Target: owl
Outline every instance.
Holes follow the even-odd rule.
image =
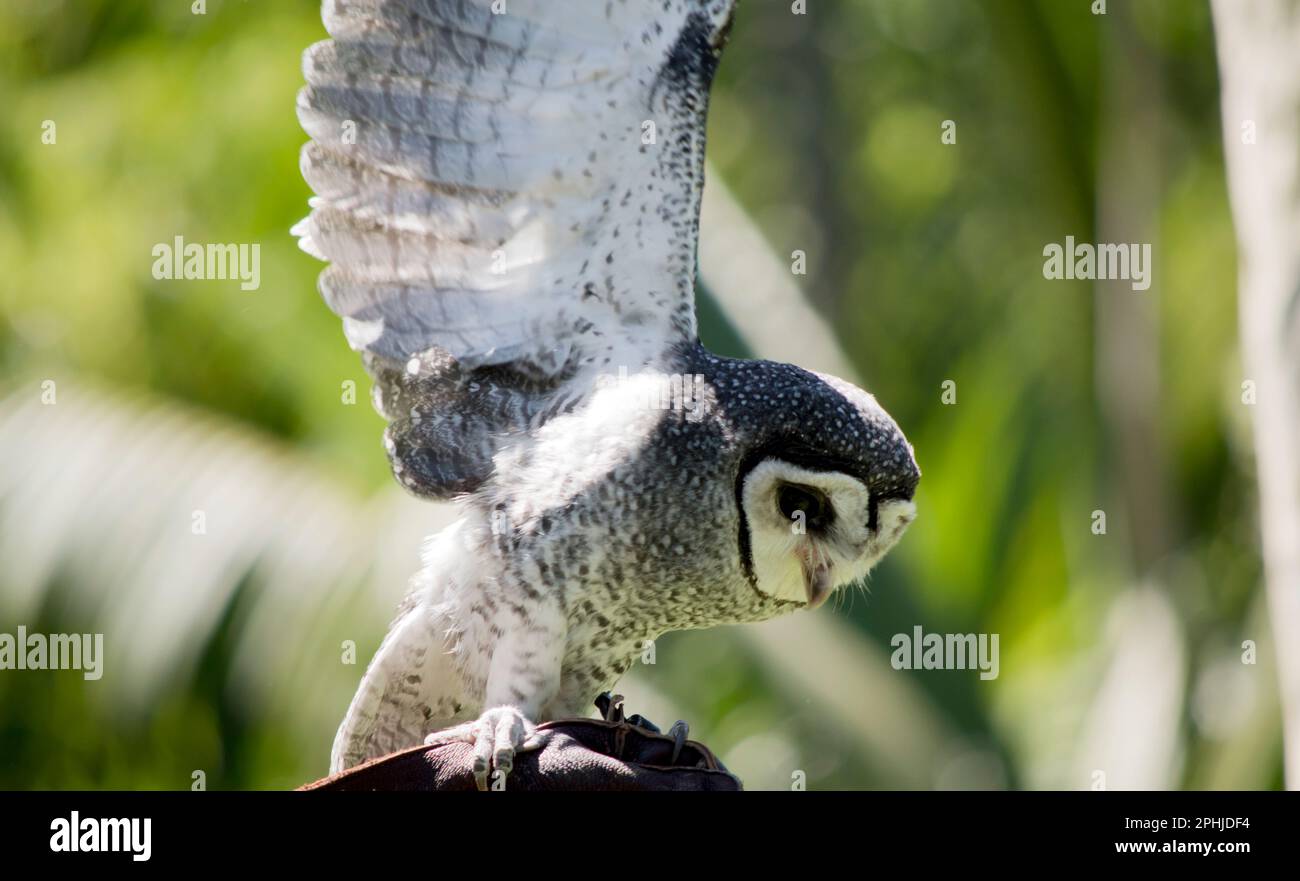
[[[325,40],[307,49],[297,115],[311,139],[301,153],[301,170],[316,196],[296,232],[305,251],[327,262],[318,287],[374,379],[374,405],[389,422],[383,439],[397,480],[413,494],[459,505],[459,520],[429,540],[417,573],[338,730],[331,761],[333,771],[420,742],[471,742],[478,787],[502,788],[517,753],[542,744],[538,722],[578,714],[618,681],[651,640],[668,631],[756,621],[824,604],[838,588],[863,578],[912,521],[919,470],[906,437],[871,395],[842,380],[784,364],[715,356],[698,341],[694,299],[707,106],[713,77],[733,19],[731,0],[324,0]]]

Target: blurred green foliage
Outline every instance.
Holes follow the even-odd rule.
[[[1249,762],[1232,760],[1248,727],[1268,724],[1265,696],[1230,725],[1207,726],[1197,708],[1205,673],[1253,632],[1260,593],[1253,485],[1239,394],[1232,237],[1223,174],[1211,21],[1202,1],[1112,0],[1108,16],[1092,16],[1085,1],[886,0],[810,4],[810,15],[793,17],[786,2],[743,1],[712,103],[709,155],[780,255],[800,248],[810,256],[804,291],[832,321],[848,356],[915,445],[923,471],[918,522],[862,595],[834,611],[886,653],[894,632],[999,632],[1003,675],[992,684],[964,672],[908,673],[959,736],[985,758],[989,786],[1088,785],[1056,769],[1061,738],[1077,734],[1105,665],[1101,634],[1114,598],[1151,582],[1169,597],[1187,645],[1186,684],[1173,782],[1190,786],[1277,786],[1280,740],[1267,730]],[[313,0],[256,3],[210,1],[203,17],[178,0],[3,0],[0,16],[0,380],[8,388],[56,369],[185,401],[276,436],[358,494],[390,483],[379,440],[383,422],[369,408],[338,406],[340,381],[369,382],[314,288],[319,267],[288,234],[310,195],[296,168],[303,136],[293,112],[301,49],[324,36]],[[322,772],[331,732],[275,731],[276,718],[247,718],[221,679],[242,596],[227,611],[199,665],[146,719],[125,719],[87,697],[81,681],[0,678],[0,787],[187,787],[192,767],[213,767],[210,787],[288,786]],[[1116,131],[1152,143],[1157,161],[1136,174],[1149,190],[1156,284],[1146,293],[1157,372],[1153,445],[1142,448],[1169,524],[1155,554],[1137,554],[1123,489],[1135,477],[1096,366],[1104,324],[1091,283],[1043,280],[1042,246],[1066,237],[1103,242],[1104,155]],[[888,785],[896,778],[847,747],[734,640],[694,632],[664,639],[653,679],[722,755],[773,734],[800,749],[812,785],[834,788]],[[236,282],[190,282],[184,289],[151,278],[150,247],[179,235],[198,241],[261,243],[261,290],[243,293]],[[1117,115],[1115,98],[1139,87],[1108,52],[1120,27],[1146,87],[1134,113]],[[727,348],[728,331],[705,309],[702,336]],[[1108,536],[1090,533],[1093,509],[1112,512]],[[57,145],[41,143],[42,121],[57,122]],[[957,405],[940,403],[944,381],[956,382]],[[955,121],[956,144],[941,143],[943,121]]]

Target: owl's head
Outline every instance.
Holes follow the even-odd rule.
[[[741,519],[739,540],[742,563],[751,585],[768,598],[818,607],[838,588],[862,579],[900,537],[917,513],[913,497],[920,474],[911,447],[895,423],[868,393],[834,377],[798,371],[810,380],[778,391],[778,399],[765,402],[780,410],[745,453],[738,469],[735,492]]]

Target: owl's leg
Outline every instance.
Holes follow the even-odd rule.
[[[515,706],[499,706],[486,710],[477,720],[427,735],[425,744],[433,746],[456,742],[468,742],[474,745],[473,773],[479,790],[486,791],[492,783],[495,788],[504,789],[506,778],[512,770],[514,758],[517,754],[539,748],[547,741],[546,733],[537,731],[536,725]]]
[[[474,743],[474,775],[479,789],[504,788],[516,754],[539,748],[546,742],[547,736],[536,728],[542,708],[550,702],[559,689],[561,664],[564,650],[565,627],[563,615],[556,609],[547,606],[526,610],[515,606],[510,613],[518,619],[503,622],[499,629],[502,635],[493,651],[485,692],[485,711],[477,720],[429,735],[424,742],[433,745],[451,742]]]

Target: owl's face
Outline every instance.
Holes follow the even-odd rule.
[[[772,418],[747,450],[737,470],[736,499],[741,515],[741,553],[749,583],[767,598],[816,608],[826,602],[836,589],[862,579],[898,540],[917,514],[913,496],[920,475],[911,448],[900,430],[871,395],[837,378],[801,371],[785,385],[780,381],[790,374],[766,370],[768,380],[776,376],[775,393],[765,396]]]
[[[911,497],[874,497],[868,484],[857,476],[832,469],[820,469],[798,464],[773,456],[760,461],[749,472],[742,484],[742,505],[748,523],[754,587],[773,599],[802,603],[813,609],[823,604],[837,588],[861,580],[897,541],[917,512]]]

